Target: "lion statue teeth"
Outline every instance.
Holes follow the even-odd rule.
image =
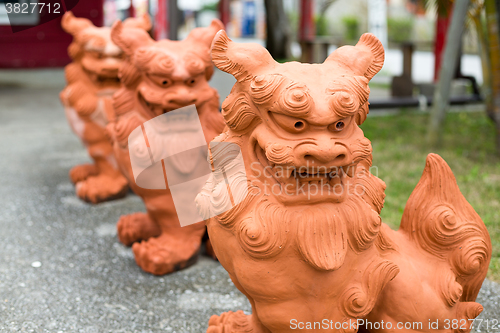
[[[112,95],[120,86],[118,71],[123,59],[123,52],[111,40],[110,34],[111,29],[107,27],[96,28],[89,19],[77,18],[70,12],[66,12],[62,19],[62,26],[64,30],[72,35],[74,39],[68,50],[73,62],[65,68],[67,87],[61,92],[60,97],[68,120],[72,129],[86,147],[94,163],[75,166],[70,171],[70,178],[76,186],[76,194],[83,200],[94,203],[115,199],[125,196],[128,190],[128,182],[118,169],[111,144],[106,136],[105,128],[108,122],[111,107]],[[123,25],[149,30],[151,26],[148,17],[138,19],[127,19]]]
[[[218,20],[214,20],[209,27],[194,29],[184,41],[162,40],[154,42],[144,30],[127,27],[119,21],[113,26],[111,36],[114,43],[124,50],[126,58],[119,75],[124,86],[115,93],[113,101],[113,119],[108,126],[108,131],[114,143],[114,149],[118,164],[134,192],[142,198],[146,207],[147,213],[138,213],[122,216],[117,224],[118,236],[122,243],[132,247],[137,264],[144,270],[155,275],[163,275],[186,267],[196,261],[198,253],[206,228],[203,222],[181,227],[170,189],[145,189],[137,185],[132,168],[128,140],[131,133],[149,120],[186,106],[195,105],[204,136],[201,140],[207,143],[222,132],[224,125],[223,119],[219,111],[219,97],[217,91],[209,86],[208,81],[213,74],[214,68],[210,58],[210,46],[214,36],[224,25]],[[177,139],[175,147],[165,147],[173,151],[183,151],[186,142]]]
[[[207,332],[288,332],[296,330],[339,332],[393,332],[399,329],[398,323],[421,323],[422,327],[402,327],[405,332],[430,332],[429,320],[438,321],[440,332],[470,332],[470,321],[482,311],[482,306],[474,302],[487,272],[492,250],[489,235],[481,219],[461,194],[450,168],[438,155],[430,153],[421,179],[407,203],[399,231],[393,231],[381,221],[380,214],[384,201],[385,183],[370,173],[372,158],[371,144],[360,128],[368,113],[369,81],[383,67],[384,51],[379,40],[372,34],[364,34],[355,46],[344,46],[332,53],[322,64],[278,63],[259,45],[234,43],[221,30],[212,43],[212,60],[218,68],[234,76],[237,81],[221,110],[228,128],[213,141],[236,144],[241,148],[246,172],[231,178],[240,187],[230,195],[237,196],[246,193],[240,204],[221,214],[213,214],[227,194],[219,189],[225,181],[211,177],[196,199],[199,212],[207,219],[207,229],[215,253],[237,288],[250,300],[252,315],[237,311],[211,317]],[[228,145],[211,145],[210,158],[222,160],[221,167],[229,168]],[[459,321],[460,328],[448,324]]]

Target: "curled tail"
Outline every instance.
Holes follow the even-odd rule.
[[[487,230],[481,219],[461,193],[451,170],[444,160],[436,154],[428,154],[423,175],[410,197],[405,208],[400,229],[422,249],[448,263],[455,275],[447,286],[441,287],[441,293],[450,306],[459,301],[464,302],[474,302],[487,273],[492,251],[490,238]]]

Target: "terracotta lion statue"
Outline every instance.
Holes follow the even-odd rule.
[[[481,219],[461,194],[450,168],[438,155],[430,153],[421,179],[408,201],[399,231],[394,231],[381,222],[380,213],[384,203],[385,183],[370,173],[373,147],[360,128],[368,114],[369,81],[383,67],[384,51],[379,40],[372,34],[363,34],[356,46],[340,47],[321,64],[277,63],[264,48],[258,45],[233,43],[222,30],[215,38],[212,47],[212,60],[218,68],[234,76],[237,82],[221,108],[228,129],[213,141],[232,143],[240,146],[246,172],[236,172],[234,151],[224,151],[230,145],[211,145],[211,163],[225,169],[223,177],[213,174],[197,198],[199,213],[208,218],[225,202],[246,193],[242,203],[207,220],[208,233],[216,255],[236,286],[250,301],[253,313],[229,312],[210,318],[208,332],[289,332],[293,331],[334,332],[470,332],[471,320],[483,310],[475,300],[487,272],[492,250],[489,235]],[[229,196],[222,190],[227,179],[235,190]]]
[[[65,108],[66,115],[72,129],[86,147],[94,163],[75,166],[70,171],[70,179],[76,186],[76,194],[83,200],[96,203],[125,196],[128,190],[128,182],[118,169],[111,144],[106,136],[105,130],[112,107],[112,95],[120,86],[120,81],[118,77],[118,70],[123,60],[123,51],[111,41],[109,27],[95,27],[90,20],[83,18],[77,18],[69,11],[62,16],[62,28],[73,36],[73,41],[69,47],[68,52],[73,62],[66,66],[65,73],[68,86],[60,93],[60,98]],[[146,31],[151,29],[150,19],[146,16],[142,18],[131,18],[124,21],[125,26],[136,27]]]
[[[214,68],[210,58],[210,47],[214,36],[224,25],[218,20],[214,20],[209,27],[193,29],[186,39],[181,41],[162,40],[154,42],[143,29],[129,28],[119,21],[113,26],[111,36],[114,43],[124,50],[127,58],[119,73],[124,86],[115,93],[113,103],[114,116],[107,128],[114,143],[114,149],[120,169],[127,178],[133,191],[143,199],[147,212],[122,216],[117,224],[118,236],[122,243],[132,247],[137,264],[144,270],[152,274],[163,275],[183,268],[195,262],[206,230],[204,222],[181,227],[175,208],[170,189],[146,189],[137,185],[131,165],[128,139],[133,130],[142,126],[145,122],[174,110],[190,105],[195,105],[204,136],[203,144],[207,143],[222,132],[224,124],[219,108],[219,96],[216,90],[209,86],[208,81],[213,74]],[[176,147],[166,147],[181,150],[185,143],[181,140],[176,143]],[[200,161],[206,163],[205,156]]]

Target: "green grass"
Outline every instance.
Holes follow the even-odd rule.
[[[391,85],[390,83],[376,82],[370,82],[369,86],[371,87],[369,88],[374,88],[385,89],[390,90],[391,89]]]
[[[495,154],[494,138],[495,138],[494,126],[484,113],[477,112],[473,113],[451,113],[447,115],[442,149],[429,149],[425,142],[428,120],[428,115],[419,113],[404,113],[396,115],[380,117],[370,117],[361,127],[367,137],[373,142],[373,165],[378,168],[378,176],[387,183],[385,206],[382,212],[382,220],[393,228],[398,228],[407,199],[419,180],[423,170],[427,154],[432,152],[437,153],[445,159],[454,173],[461,191],[465,197],[481,217],[489,230],[493,246],[493,254],[488,275],[490,279],[500,282],[500,160]]]

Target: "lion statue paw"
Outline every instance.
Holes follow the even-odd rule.
[[[121,174],[113,177],[106,175],[91,176],[84,180],[77,183],[76,186],[76,195],[83,200],[94,204],[106,201],[124,197],[128,190],[128,182]]]
[[[151,238],[145,241],[134,243],[132,247],[137,264],[145,271],[155,275],[162,275],[183,269],[195,263],[198,257],[198,253],[201,245],[201,238],[196,235],[187,235],[179,234],[173,235],[164,233],[160,236],[155,238]]]
[[[120,242],[127,246],[130,246],[134,243],[142,240],[146,240],[152,237],[157,237],[161,232],[161,231],[157,224],[152,221],[149,217],[148,214],[139,212],[140,213],[135,213],[121,216],[119,221],[117,225],[117,231]]]
[[[97,167],[93,164],[81,164],[83,165],[78,165],[72,168],[69,173],[69,176],[73,184],[77,184],[79,182],[83,181],[89,177],[92,176],[97,175],[98,173]]]
[[[247,315],[242,311],[240,310],[236,312],[231,311],[223,313],[220,316],[214,315],[210,318],[207,333],[252,333],[263,332],[254,329],[251,320],[251,315]]]

